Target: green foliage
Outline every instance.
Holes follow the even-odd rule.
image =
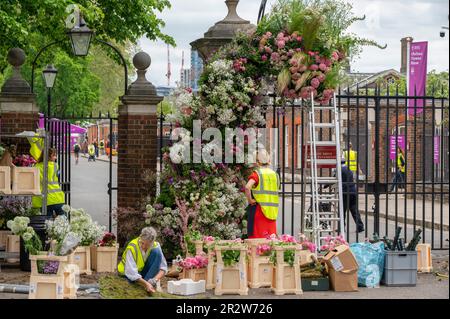
[[[161,204],[165,207],[174,207],[175,205],[175,195],[173,190],[167,183],[163,183],[162,185],[161,183],[161,191],[156,201],[156,203]]]
[[[201,241],[203,238],[202,234],[199,231],[191,229],[185,234],[184,238],[187,246],[187,252],[190,254],[195,256],[196,250],[195,244],[192,242],[197,241]]]
[[[160,102],[157,106],[157,111],[158,115],[167,115],[172,113],[173,111],[173,104],[166,96],[163,101]]]
[[[226,267],[234,266],[235,264],[239,262],[241,252],[238,250],[225,250],[223,251],[222,252],[222,259]]]

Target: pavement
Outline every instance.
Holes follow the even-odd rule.
[[[448,251],[433,251],[432,253],[434,272],[447,275],[447,279],[438,276],[434,273],[426,274],[419,273],[417,279],[417,285],[414,287],[391,287],[381,286],[377,288],[371,288],[359,287],[358,292],[336,292],[332,291],[320,292],[305,292],[301,295],[274,296],[269,288],[249,289],[249,296],[228,295],[224,296],[215,296],[213,290],[208,290],[206,294],[198,295],[191,297],[197,299],[239,299],[243,300],[248,299],[315,299],[449,299],[448,263],[449,261]],[[0,274],[0,283],[17,284],[26,285],[29,274],[11,269],[7,269]],[[0,293],[0,299],[27,299],[29,295],[25,294]],[[86,294],[79,290],[78,299],[102,299],[98,293]],[[86,278],[82,278],[82,284],[87,283]],[[165,284],[162,289],[165,291]]]

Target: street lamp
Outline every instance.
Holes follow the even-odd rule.
[[[88,55],[90,45],[94,32],[88,28],[83,18],[81,16],[79,26],[75,26],[74,28],[67,32],[71,41],[72,49],[75,56],[80,56],[80,57]]]
[[[49,120],[51,115],[51,113],[50,115],[51,109],[51,90],[54,86],[56,78],[58,72],[56,68],[53,65],[49,64],[42,72],[46,88],[47,88],[47,101],[48,105],[47,114]]]

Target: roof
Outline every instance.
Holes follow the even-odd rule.
[[[389,69],[376,73],[352,73],[348,74],[351,79],[357,80],[351,84],[346,90],[347,92],[351,92],[359,88],[364,88],[368,87],[372,84],[376,83],[380,79],[384,79],[390,76],[394,77],[399,79],[405,76],[397,71],[393,69]]]

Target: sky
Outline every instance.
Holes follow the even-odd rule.
[[[366,20],[357,22],[348,30],[362,37],[375,40],[379,43],[389,45],[384,51],[377,48],[366,47],[358,59],[352,62],[352,72],[376,72],[388,69],[400,70],[400,39],[407,36],[413,37],[415,41],[429,41],[429,70],[445,71],[449,70],[449,31],[444,39],[440,37],[441,26],[448,26],[449,2],[444,0],[348,0],[354,7],[354,14],[359,15],[366,15]],[[172,8],[162,12],[159,17],[165,21],[166,25],[163,31],[175,39],[177,47],[171,49],[172,78],[171,85],[180,80],[180,74],[183,50],[185,57],[185,68],[190,68],[190,43],[203,36],[208,29],[226,16],[227,10],[224,0],[171,0]],[[157,42],[142,38],[139,42],[140,48],[151,55],[152,64],[146,77],[156,86],[167,85],[167,46],[162,42]],[[257,18],[261,0],[240,0],[237,11],[241,17],[256,25]],[[272,6],[277,0],[267,0],[266,12],[270,11]]]

